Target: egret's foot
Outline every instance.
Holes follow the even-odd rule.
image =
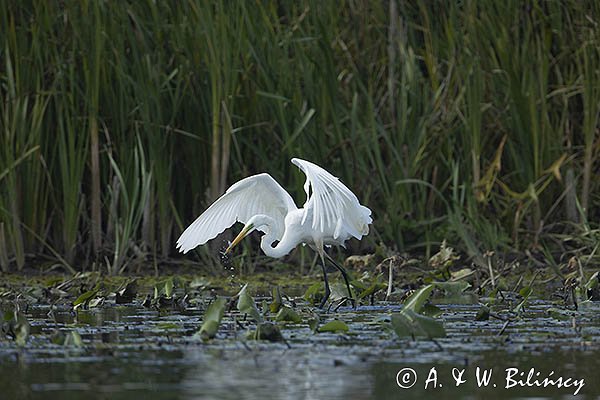
[[[334,308],[334,312],[337,312],[338,310],[345,302],[350,301],[354,310],[358,309],[357,308],[357,305],[354,299],[349,297],[345,297],[341,299],[340,300],[340,301],[336,307]]]
[[[323,309],[326,303],[329,298],[330,294],[330,290],[328,285],[326,285],[325,292],[325,294],[319,306],[319,309]]]

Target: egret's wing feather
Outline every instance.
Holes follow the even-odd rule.
[[[184,253],[212,239],[237,222],[246,223],[253,215],[262,214],[269,216],[275,220],[275,226],[271,227],[273,234],[280,238],[283,234],[285,217],[290,210],[297,209],[290,195],[269,175],[264,173],[245,178],[234,184],[190,225],[182,234],[177,241],[177,248]]]
[[[370,209],[361,205],[353,192],[349,189],[337,178],[324,169],[310,162],[296,158],[291,161],[296,165],[306,174],[307,178],[304,188],[307,194],[307,201],[304,207],[305,213],[302,222],[303,224],[308,216],[312,214],[312,228],[321,232],[333,232],[333,238],[336,239],[350,235],[359,239],[368,233],[368,226],[372,221]]]

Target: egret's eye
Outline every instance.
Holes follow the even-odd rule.
[[[272,244],[271,242],[271,247],[275,248],[279,243],[279,240],[275,240]]]

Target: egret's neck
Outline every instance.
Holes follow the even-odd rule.
[[[266,255],[273,258],[279,258],[284,256],[290,253],[291,251],[298,243],[292,240],[290,240],[290,236],[284,233],[282,238],[277,245],[273,247],[272,244],[277,240],[273,235],[269,234],[264,235],[261,241],[261,248]]]

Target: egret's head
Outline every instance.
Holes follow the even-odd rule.
[[[248,235],[253,231],[255,230],[255,225],[252,223],[247,223],[242,230],[230,244],[225,251],[225,254],[227,254]]]
[[[235,238],[227,248],[224,253],[227,254],[248,235],[257,229],[265,233],[271,232],[270,231],[269,225],[273,223],[273,219],[263,214],[259,214],[250,218],[242,230]]]

